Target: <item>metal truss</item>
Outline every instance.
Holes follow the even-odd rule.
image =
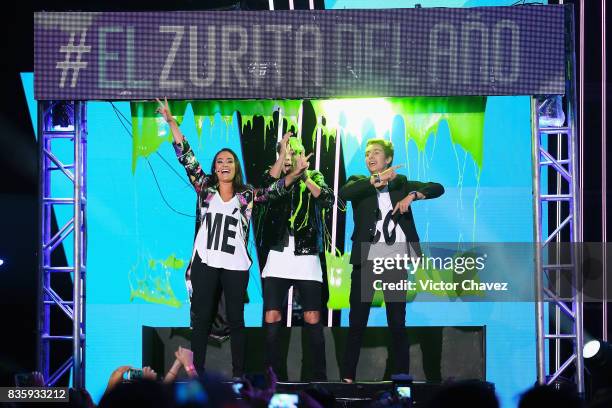
[[[584,395],[583,326],[583,297],[582,288],[581,249],[578,243],[582,242],[581,229],[579,183],[579,154],[576,107],[577,107],[573,17],[566,20],[566,68],[566,92],[563,105],[567,121],[564,127],[543,127],[537,97],[532,97],[531,109],[532,117],[532,154],[534,211],[536,286],[537,378],[539,384],[550,384],[558,380],[573,366],[573,380],[579,393]],[[563,342],[571,342],[571,351],[565,360],[561,354]],[[554,365],[547,360],[547,345],[554,351]],[[551,217],[542,217],[543,208],[555,217],[553,222]],[[554,182],[549,178],[542,179],[542,173],[554,176]],[[545,323],[546,309],[550,314],[549,325]],[[547,374],[549,366],[554,373]],[[560,242],[570,243],[561,247]],[[572,282],[563,286],[562,282]]]
[[[38,128],[40,163],[39,176],[40,180],[39,209],[40,220],[38,318],[38,340],[37,357],[38,369],[43,375],[46,385],[53,386],[68,370],[72,369],[72,386],[76,388],[84,388],[85,380],[85,298],[86,230],[85,226],[86,200],[86,101],[38,101]],[[72,299],[63,299],[54,288],[54,276],[67,273],[72,274]],[[50,353],[57,347],[58,343],[67,341],[72,343],[72,352],[59,367],[51,367]],[[53,234],[51,228],[55,210],[59,206],[71,206],[73,211],[70,219]],[[71,237],[73,248],[72,266],[57,265],[53,253],[70,244]],[[58,319],[58,314],[54,309],[60,310],[59,316],[64,315],[72,322],[72,333],[57,333],[57,323],[51,318]],[[65,153],[66,144],[71,144],[73,155],[69,164],[61,153]],[[58,196],[58,191],[72,191],[68,196]]]

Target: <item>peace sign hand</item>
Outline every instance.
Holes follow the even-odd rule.
[[[174,121],[174,119],[172,115],[166,98],[164,98],[164,102],[162,103],[159,98],[155,98],[159,106],[156,110],[156,113],[161,114],[165,121],[169,124]]]
[[[289,131],[288,132],[284,134],[280,143],[280,146],[279,157],[285,158],[288,147],[289,142],[289,138],[293,135],[293,132]]]
[[[309,160],[313,153],[308,154],[310,155],[304,156],[304,153],[301,153],[301,154],[295,157],[295,167],[293,171],[292,172],[295,176],[299,177],[303,175],[309,167],[310,165]]]

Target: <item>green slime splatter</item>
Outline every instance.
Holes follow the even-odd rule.
[[[436,134],[440,123],[445,119],[449,128],[453,150],[457,144],[471,157],[477,167],[477,188],[473,203],[474,223],[471,240],[475,240],[476,205],[478,198],[478,191],[483,159],[485,97],[412,97],[410,98],[380,98],[390,104],[393,114],[401,116],[404,122],[406,142],[414,141],[419,152],[419,164],[429,137]],[[302,104],[301,100],[228,100],[224,101],[170,101],[170,107],[180,125],[188,104],[192,106],[197,133],[200,137],[205,117],[213,124],[215,115],[220,114],[228,127],[232,123],[234,112],[240,112],[242,119],[242,127],[252,126],[254,116],[263,116],[266,130],[270,128],[273,122],[272,114],[279,106],[283,111],[283,116],[289,123],[297,128],[295,121]],[[132,170],[134,173],[138,157],[147,157],[158,149],[163,142],[172,140],[167,126],[155,112],[156,103],[146,102],[131,102],[131,110],[134,139],[133,144]],[[330,288],[329,307],[336,309],[348,307],[348,297],[350,289],[350,273],[352,269],[348,261],[350,254],[336,255],[326,250]],[[340,122],[337,117],[326,121],[326,125],[317,124],[311,136],[314,145],[318,128],[326,140],[327,150],[331,139],[336,138],[336,130],[331,124]],[[313,100],[311,103],[317,117],[331,119],[325,101]],[[420,271],[416,272],[417,278],[427,276],[444,278],[443,271]],[[458,185],[461,192],[463,180],[463,173],[456,153],[458,169],[460,175]],[[292,227],[302,203],[300,198],[300,202],[290,219]],[[346,99],[348,105],[358,103],[356,99]],[[379,298],[375,298],[375,304],[382,303]],[[306,186],[300,186],[301,192]]]
[[[441,120],[447,120],[453,144],[457,144],[470,154],[478,167],[482,167],[484,114],[486,103],[486,97],[417,97],[415,98],[383,98],[391,104],[394,114],[402,117],[404,122],[406,138],[414,141],[420,151],[424,151],[426,143],[431,134],[436,132]],[[264,116],[266,129],[273,122],[272,115],[277,107],[282,108],[284,118],[288,120],[290,125],[297,126],[293,118],[298,116],[302,100],[227,100],[225,101],[169,101],[171,109],[180,125],[188,104],[192,106],[196,128],[200,135],[204,118],[208,118],[213,125],[215,115],[220,114],[229,126],[232,122],[233,115],[237,110],[242,116],[242,127],[252,124],[253,116]],[[134,139],[133,148],[133,171],[138,157],[146,157],[156,151],[163,142],[171,140],[167,127],[161,118],[154,112],[157,107],[156,102],[131,102],[131,110]],[[326,125],[317,124],[311,137],[314,144],[317,128],[321,128],[329,146],[329,139],[335,136],[335,130]],[[328,117],[325,108],[325,101],[313,100],[311,103],[318,117]],[[352,99],[346,101],[354,104],[358,100]]]
[[[173,307],[180,307],[181,303],[177,298],[172,289],[170,282],[170,277],[173,271],[177,271],[183,272],[186,264],[184,260],[177,258],[172,253],[164,260],[149,259],[145,262],[146,266],[143,273],[138,271],[140,264],[138,261],[132,268],[128,277],[130,288],[130,301],[139,298],[149,303],[164,304]]]

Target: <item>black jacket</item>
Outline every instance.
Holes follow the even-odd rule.
[[[376,229],[376,223],[379,216],[378,203],[376,188],[370,184],[370,176],[356,175],[349,178],[347,182],[339,191],[339,198],[347,202],[352,202],[354,225],[354,231],[351,237],[353,242],[350,263],[354,265],[361,265],[361,244],[372,242]],[[440,183],[411,181],[401,174],[389,183],[389,191],[392,204],[394,208],[396,203],[406,197],[410,192],[415,191],[422,193],[428,199],[439,197],[444,193],[444,188]],[[415,226],[411,206],[407,212],[399,217],[399,225],[406,236],[407,242],[411,243],[417,254],[421,254],[418,234]]]
[[[264,248],[281,251],[288,245],[288,230],[290,217],[295,216],[293,224],[293,231],[295,242],[295,255],[314,255],[324,251],[323,238],[323,230],[324,226],[323,211],[331,209],[334,203],[333,191],[327,187],[322,174],[318,171],[308,171],[310,179],[322,189],[320,195],[315,199],[303,183],[296,182],[291,185],[289,194],[281,198],[272,200],[267,204],[257,239],[259,245]],[[276,180],[266,171],[263,177],[264,184]],[[293,214],[296,209],[298,214]]]

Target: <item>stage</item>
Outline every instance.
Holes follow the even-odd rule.
[[[434,384],[449,380],[486,380],[486,363],[485,327],[479,326],[449,327],[410,327],[406,329],[410,346],[410,373],[415,381]],[[159,373],[165,373],[172,365],[175,358],[174,353],[179,346],[190,347],[191,333],[190,328],[157,328],[144,326],[142,330],[142,366],[149,366]],[[357,369],[357,380],[379,383],[390,380],[393,373],[393,355],[388,354],[390,339],[387,327],[368,327],[365,332],[363,344]],[[302,346],[304,339],[301,327],[290,327],[281,332],[279,359],[287,363],[276,369],[279,380],[293,383],[310,382],[311,362],[312,358],[307,347],[303,350]],[[340,379],[339,369],[349,329],[345,327],[324,328],[326,348],[327,378],[332,381]],[[247,348],[245,371],[253,373],[265,371],[264,361],[265,355],[264,339],[265,331],[262,327],[250,327],[246,329]],[[220,343],[213,338],[209,338],[206,365],[207,369],[231,378],[231,362],[230,343],[228,339]]]
[[[258,13],[244,10],[232,13],[194,12],[183,22],[176,14],[134,15],[118,12],[101,13],[90,20],[74,14],[36,13],[34,28],[36,73],[26,88],[38,132],[40,163],[39,323],[38,364],[47,384],[60,384],[71,369],[74,387],[88,387],[98,397],[107,386],[101,375],[123,365],[150,366],[163,376],[172,363],[177,346],[190,347],[191,282],[184,282],[194,243],[193,227],[202,216],[201,189],[188,170],[215,168],[215,152],[230,148],[243,178],[249,185],[262,186],[262,173],[277,160],[277,143],[291,130],[312,160],[309,170],[319,172],[333,202],[324,210],[308,216],[310,199],[292,207],[286,221],[299,230],[318,217],[324,310],[333,327],[324,330],[328,383],[321,384],[345,401],[361,401],[387,389],[395,360],[389,350],[388,325],[397,322],[383,307],[389,300],[376,298],[369,313],[356,379],[370,383],[336,384],[347,341],[347,325],[355,326],[354,269],[358,243],[370,240],[364,226],[377,224],[377,211],[366,211],[344,191],[353,176],[382,174],[365,161],[369,140],[379,139],[396,148],[382,154],[410,183],[440,185],[435,194],[428,189],[395,189],[398,203],[410,199],[410,227],[399,242],[422,242],[423,252],[416,256],[441,262],[414,267],[410,273],[415,282],[432,284],[402,295],[410,347],[410,373],[415,381],[415,404],[426,401],[428,393],[447,380],[491,381],[504,405],[535,382],[546,384],[571,365],[579,393],[584,393],[582,346],[582,295],[574,290],[559,301],[546,272],[579,262],[548,258],[545,243],[557,240],[582,242],[577,137],[573,8],[569,7],[481,7],[478,27],[465,26],[472,8],[320,11]],[[246,372],[263,372],[265,352],[263,337],[264,291],[261,276],[268,255],[263,233],[274,218],[267,205],[245,207],[243,247],[250,260],[244,295],[229,305],[244,303],[243,316],[247,332]],[[283,331],[280,354],[279,386],[293,391],[310,386],[311,359],[299,326]],[[231,356],[228,340],[209,344],[206,368],[229,378]],[[291,290],[282,304],[289,321],[302,312],[306,297]],[[277,54],[277,37],[268,28],[288,23],[286,42],[299,44],[294,53]],[[566,334],[546,334],[560,328],[560,317],[547,327],[548,301],[571,318]],[[169,142],[182,143],[188,139],[194,166],[184,167]],[[68,336],[58,330],[52,311],[65,314],[73,328]],[[555,339],[556,367],[551,378],[546,341]],[[50,276],[74,276],[65,295]],[[64,356],[51,346],[72,339],[72,354]],[[153,98],[169,99],[163,119]],[[465,260],[486,259],[485,266],[465,269]],[[514,256],[514,244],[526,243],[526,256]],[[361,28],[376,21],[395,30]],[[464,280],[483,285],[482,289],[466,291]],[[568,353],[560,348],[561,338],[574,342]],[[73,53],[89,68],[70,65]],[[65,67],[58,66],[57,50],[66,54]],[[66,263],[53,256],[57,247],[64,251]],[[558,108],[555,112],[540,109],[546,102]],[[238,27],[237,31],[216,31],[216,27]],[[556,170],[559,181],[546,184]],[[212,52],[220,34],[219,53]],[[496,286],[512,289],[503,294]]]

